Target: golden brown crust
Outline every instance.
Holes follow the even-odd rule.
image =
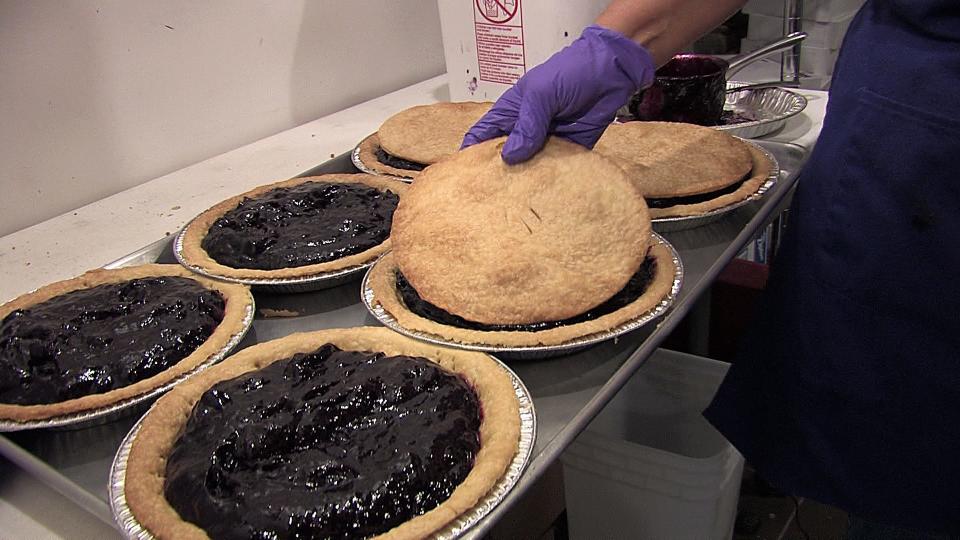
[[[736,191],[709,200],[694,204],[678,205],[662,208],[650,208],[651,219],[675,217],[697,216],[742,201],[755,193],[768,179],[774,166],[769,157],[755,145],[750,143],[744,143],[750,153],[752,161],[752,169],[749,176]]]
[[[738,182],[750,172],[752,161],[749,151],[743,142],[727,133],[706,127],[683,123],[634,121],[609,126],[595,147],[596,151],[609,157],[622,167],[648,198],[661,198],[700,194],[718,190]]]
[[[374,538],[392,540],[422,538],[432,534],[475,505],[502,477],[517,451],[520,427],[518,402],[509,375],[486,354],[442,348],[403,337],[385,328],[358,328],[327,330],[293,335],[256,345],[240,352],[176,388],[158,401],[145,417],[131,447],[126,468],[125,493],[127,504],[138,522],[157,538],[194,539],[207,538],[206,533],[198,527],[182,520],[163,495],[166,459],[200,396],[216,382],[238,376],[301,352],[312,351],[327,343],[332,343],[344,350],[378,351],[391,355],[408,355],[424,357],[464,377],[475,389],[482,404],[481,447],[470,474],[445,502],[436,508]]]
[[[181,256],[188,266],[198,268],[211,275],[230,278],[249,279],[276,279],[309,277],[357,266],[371,262],[391,247],[389,239],[379,245],[362,252],[324,263],[273,270],[235,268],[223,265],[211,258],[200,244],[214,222],[229,211],[234,209],[246,198],[253,198],[278,188],[289,187],[308,182],[339,183],[352,183],[363,184],[384,191],[390,191],[402,196],[408,185],[401,181],[365,173],[363,174],[330,174],[318,176],[297,178],[261,186],[221,202],[200,214],[189,223],[183,234],[182,251]]]
[[[369,170],[375,173],[388,175],[406,179],[414,179],[419,175],[421,171],[402,169],[390,166],[381,162],[377,157],[376,151],[380,147],[379,138],[377,133],[373,133],[362,140],[358,146],[358,157],[363,166]]]
[[[31,306],[72,291],[90,288],[103,284],[118,283],[138,278],[161,276],[179,276],[193,279],[205,287],[219,292],[226,301],[224,317],[211,336],[191,354],[163,372],[130,385],[98,394],[93,394],[52,404],[26,405],[0,404],[0,419],[22,422],[48,419],[103,408],[144,394],[190,372],[224,348],[233,337],[244,329],[243,322],[253,304],[253,297],[246,286],[215,281],[198,276],[179,265],[169,264],[149,264],[110,270],[100,269],[91,270],[75,278],[50,284],[14,299],[0,307],[0,321],[15,310]]]
[[[392,155],[415,162],[430,165],[459,150],[466,132],[492,107],[492,102],[441,102],[432,104],[411,107],[393,115],[382,124],[378,131],[381,147]]]
[[[420,316],[408,309],[396,289],[395,273],[398,269],[392,252],[383,256],[371,270],[368,283],[374,294],[375,302],[379,304],[405,329],[426,333],[464,344],[482,346],[528,347],[560,345],[573,340],[610,330],[647,313],[668,295],[673,285],[676,268],[673,262],[672,253],[665,245],[657,243],[650,248],[649,255],[655,257],[657,262],[656,273],[644,294],[634,302],[616,311],[590,321],[534,332],[498,331],[485,331],[466,329],[442,324]]]
[[[569,318],[600,304],[622,289],[641,264],[650,241],[650,225],[646,204],[641,194],[616,165],[596,153],[562,139],[553,138],[530,160],[517,165],[506,165],[499,156],[504,137],[474,145],[426,169],[403,197],[394,215],[392,237],[397,264],[425,300],[467,320],[491,324],[521,324]]]

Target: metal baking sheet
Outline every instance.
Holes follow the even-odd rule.
[[[438,345],[467,350],[491,353],[510,359],[538,359],[573,353],[601,342],[617,338],[626,333],[640,328],[661,316],[670,308],[681,287],[683,279],[683,266],[679,255],[672,245],[662,237],[654,233],[657,242],[665,246],[670,250],[675,269],[671,290],[660,302],[647,312],[610,330],[576,338],[558,345],[518,346],[508,346],[492,344],[464,343],[430,333],[404,327],[378,302],[369,281],[369,270],[362,283],[363,301],[369,311],[384,325],[400,333],[416,339]]]
[[[225,346],[188,372],[156,388],[102,408],[57,416],[41,420],[19,421],[0,420],[0,432],[6,432],[50,428],[64,428],[77,429],[91,427],[116,420],[124,416],[141,412],[140,408],[150,401],[186,379],[219,362],[233,351],[244,338],[252,325],[254,314],[253,297],[243,316],[241,330],[232,336]]]
[[[459,537],[493,510],[506,496],[516,484],[530,461],[536,436],[536,415],[531,395],[518,376],[508,367],[494,357],[490,356],[510,377],[519,406],[520,432],[518,450],[504,474],[489,492],[472,507],[430,538],[437,540],[447,540]],[[109,500],[114,519],[118,527],[127,538],[141,540],[154,539],[153,535],[141,525],[131,511],[126,501],[124,488],[127,461],[132,444],[144,418],[140,418],[122,442],[110,468],[109,485]]]
[[[661,233],[683,230],[691,228],[700,227],[721,219],[737,209],[761,198],[772,189],[780,177],[780,165],[775,155],[762,146],[747,140],[743,140],[744,143],[756,148],[764,154],[772,162],[772,168],[767,178],[752,195],[742,200],[720,208],[713,209],[707,212],[691,216],[664,217],[651,220],[654,230]]]
[[[671,309],[657,322],[578,352],[552,358],[511,363],[511,367],[530,391],[537,413],[536,438],[529,465],[514,488],[488,515],[462,535],[465,540],[480,540],[493,531],[504,537],[516,536],[516,531],[497,531],[504,517],[526,511],[526,497],[555,463],[564,449],[643,364],[670,333],[693,311],[697,302],[723,268],[783,207],[807,154],[805,148],[787,143],[756,141],[778,158],[782,177],[765,197],[737,209],[722,219],[705,226],[663,234],[684,260],[683,284]],[[138,418],[131,416],[98,426],[68,431],[32,430],[0,434],[0,453],[39,480],[107,523],[114,524],[109,506],[108,480],[112,463],[120,444]],[[297,294],[278,294],[254,290],[258,311],[251,329],[238,348],[301,331],[380,324],[361,301],[360,283],[356,281],[328,289]],[[160,237],[157,241],[117,260],[117,265],[151,262],[177,263],[172,253],[172,237]],[[303,173],[305,177],[332,172],[357,172],[346,153]],[[524,525],[542,516],[523,514],[524,518],[508,521]],[[288,313],[285,317],[263,317],[266,310]],[[703,350],[695,343],[691,353]]]

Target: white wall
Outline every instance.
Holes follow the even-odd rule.
[[[218,0],[214,1],[0,0],[0,235],[4,235],[249,142],[439,74],[445,71],[436,0]]]

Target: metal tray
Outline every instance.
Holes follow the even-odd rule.
[[[642,327],[666,313],[674,301],[682,285],[683,279],[683,266],[679,255],[672,245],[659,235],[653,233],[657,242],[665,246],[670,250],[675,269],[671,290],[661,301],[646,313],[606,331],[576,338],[558,345],[518,346],[509,346],[489,344],[464,343],[423,331],[409,329],[401,325],[377,300],[369,281],[369,270],[362,283],[362,299],[368,310],[384,325],[404,335],[433,344],[467,350],[491,353],[507,359],[537,359],[569,354],[589,347],[604,341],[615,339],[624,334]]]
[[[445,540],[457,538],[488,514],[501,502],[516,484],[531,458],[536,436],[536,415],[531,395],[518,376],[508,367],[494,357],[490,356],[510,377],[514,391],[519,403],[520,433],[518,450],[504,474],[491,490],[472,507],[431,537],[435,540]],[[127,461],[130,449],[143,421],[144,415],[133,427],[124,439],[110,467],[109,490],[109,503],[117,526],[127,538],[141,540],[154,539],[153,535],[139,523],[127,504],[125,497],[125,478]]]
[[[211,355],[193,369],[162,385],[146,392],[98,409],[62,415],[41,420],[25,421],[16,421],[0,420],[0,432],[5,432],[49,428],[57,428],[82,429],[113,421],[128,415],[142,412],[140,406],[144,406],[150,401],[186,379],[219,362],[233,351],[245,337],[252,324],[255,310],[252,296],[243,317],[241,330],[232,336],[225,346]]]
[[[743,142],[757,149],[771,160],[772,168],[767,178],[752,195],[726,206],[696,215],[658,218],[651,220],[654,230],[662,233],[678,231],[703,226],[723,218],[730,213],[747,204],[760,199],[773,188],[780,176],[780,166],[778,160],[770,151],[751,141],[743,140]]]
[[[808,153],[802,146],[772,141],[757,141],[776,156],[781,166],[781,178],[766,196],[709,225],[665,234],[684,260],[683,285],[671,309],[653,324],[566,356],[512,363],[511,367],[530,390],[537,412],[537,435],[530,464],[508,496],[483,519],[463,534],[464,540],[479,540],[492,532],[503,537],[517,536],[516,527],[539,525],[556,517],[538,501],[532,514],[528,495],[535,493],[564,450],[666,338],[685,320],[696,320],[695,302],[725,266],[784,205]],[[107,523],[115,525],[109,505],[109,470],[119,447],[138,417],[128,416],[114,422],[84,429],[61,431],[47,429],[0,433],[0,453],[32,476]],[[265,308],[298,313],[292,317],[255,317],[253,326],[238,348],[293,333],[320,329],[380,324],[360,300],[360,282],[351,282],[333,288],[293,295],[254,290],[259,312]],[[175,263],[171,239],[158,236],[158,240],[108,265],[112,267],[149,262]],[[348,152],[304,172],[302,177],[333,172],[356,172]],[[691,352],[702,351],[699,339],[693,339]],[[496,527],[510,523],[507,533]]]

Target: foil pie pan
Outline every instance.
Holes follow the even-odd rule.
[[[675,269],[671,290],[652,308],[640,316],[605,331],[575,338],[557,345],[511,346],[490,344],[464,343],[430,333],[404,327],[379,303],[369,282],[370,271],[364,278],[361,288],[362,299],[369,312],[384,325],[406,336],[437,345],[495,354],[500,358],[528,360],[554,357],[573,353],[640,328],[666,313],[679,294],[683,278],[683,266],[676,249],[660,235],[653,233],[656,241],[669,249]]]
[[[754,193],[744,199],[735,202],[723,207],[713,209],[709,211],[695,215],[687,216],[668,217],[652,219],[652,225],[655,230],[660,233],[679,231],[699,227],[721,219],[731,212],[747,204],[760,199],[773,188],[780,176],[780,166],[774,155],[763,147],[751,141],[743,140],[743,142],[759,150],[769,159],[772,165],[771,170],[767,178]]]
[[[160,386],[138,395],[101,408],[39,420],[21,422],[17,421],[0,420],[0,432],[6,432],[33,429],[55,428],[66,429],[81,429],[107,423],[141,411],[152,400],[188,378],[221,361],[242,341],[253,322],[255,310],[252,294],[242,321],[242,329],[232,336],[225,346],[210,356],[195,368]]]
[[[447,540],[459,537],[493,510],[507,495],[516,484],[531,459],[537,431],[536,416],[531,394],[521,380],[511,369],[495,358],[491,357],[510,377],[519,405],[520,427],[520,436],[517,452],[504,474],[491,490],[472,507],[431,537],[435,540]],[[125,496],[125,480],[127,461],[132,444],[139,430],[145,414],[131,429],[122,442],[110,468],[109,483],[109,502],[116,524],[125,537],[131,539],[146,540],[156,538],[139,523],[128,506]]]
[[[773,132],[783,127],[787,120],[803,111],[808,103],[804,96],[780,87],[767,87],[727,93],[724,109],[755,120],[717,126],[713,128],[744,138],[757,138]],[[751,84],[745,82],[727,81],[727,89],[729,90]]]
[[[183,266],[195,273],[216,280],[246,285],[258,291],[284,293],[293,293],[315,291],[335,287],[360,278],[365,270],[372,265],[374,261],[337,270],[315,274],[310,276],[291,278],[239,278],[224,276],[211,272],[187,262],[183,255],[183,240],[189,224],[176,235],[173,244],[173,253],[177,261]]]

